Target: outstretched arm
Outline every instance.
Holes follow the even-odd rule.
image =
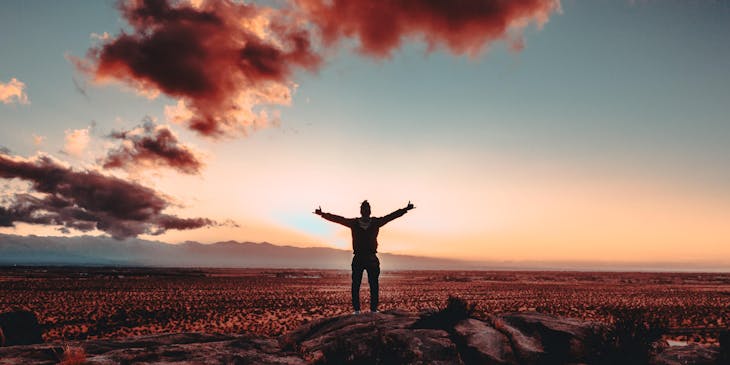
[[[322,212],[321,207],[318,207],[314,212],[314,214],[316,214],[329,221],[340,224],[346,226],[350,227],[350,220],[341,216],[329,213]]]
[[[381,218],[381,222],[380,225],[382,226],[395,219],[402,216],[408,211],[415,208],[411,202],[409,201],[407,206],[403,208],[397,210]]]

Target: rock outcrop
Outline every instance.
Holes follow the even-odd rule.
[[[508,335],[517,353],[519,361],[525,363],[544,363],[548,364],[572,362],[577,363],[590,363],[598,361],[610,350],[606,343],[610,330],[606,326],[591,322],[548,316],[543,314],[526,312],[511,314],[491,318],[495,328]]]
[[[390,311],[382,313],[367,313],[322,319],[308,324],[280,338],[280,343],[287,349],[301,353],[307,361],[317,364],[374,364],[378,363],[399,364],[459,364],[459,351],[446,330],[435,328],[414,328],[414,324],[421,318],[417,315],[398,311]]]
[[[698,344],[689,344],[684,346],[667,347],[664,351],[654,355],[650,361],[650,365],[712,365],[729,364],[719,360],[719,354],[717,349],[712,347],[704,347]]]
[[[486,318],[458,318],[429,313],[418,314],[399,311],[388,311],[381,313],[365,313],[357,315],[345,315],[312,321],[279,338],[260,337],[246,334],[231,335],[191,333],[171,334],[113,340],[91,340],[83,342],[40,344],[0,348],[0,364],[57,364],[72,349],[83,354],[85,363],[92,364],[147,363],[231,364],[444,364],[606,364],[612,351],[617,351],[611,338],[610,328],[603,325],[534,313],[512,313]],[[652,364],[715,364],[720,350],[692,345],[684,348],[661,348],[661,352],[653,355]]]
[[[298,354],[283,351],[275,339],[243,335],[229,335],[188,333],[149,336],[114,340],[93,340],[60,344],[41,344],[0,348],[0,365],[19,364],[57,364],[65,358],[64,351],[81,348],[86,356],[83,363],[103,365],[144,363],[150,364],[252,364],[301,365],[307,364]]]

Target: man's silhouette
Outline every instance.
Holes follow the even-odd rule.
[[[377,312],[378,300],[380,265],[379,259],[376,255],[378,246],[377,237],[379,228],[396,218],[400,217],[415,206],[409,202],[406,207],[397,210],[383,217],[371,217],[370,205],[366,199],[360,206],[361,218],[346,218],[334,214],[322,212],[321,207],[317,208],[314,213],[329,221],[341,224],[351,229],[354,256],[352,262],[352,304],[356,314],[360,312],[360,304],[359,291],[362,279],[363,270],[367,270],[371,296],[370,307],[372,312]]]

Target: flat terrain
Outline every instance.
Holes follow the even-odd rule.
[[[332,270],[180,269],[118,268],[40,268],[0,267],[0,312],[15,307],[30,309],[38,314],[46,340],[62,340],[119,337],[157,333],[190,331],[232,333],[247,331],[267,335],[280,335],[308,320],[350,312],[350,272]],[[477,304],[477,313],[485,314],[512,311],[532,311],[606,322],[610,322],[617,311],[628,309],[641,310],[649,317],[665,322],[671,327],[730,327],[730,274],[705,273],[608,273],[574,272],[448,271],[388,271],[381,273],[381,310],[396,308],[414,311],[440,308],[451,294]],[[713,337],[696,334],[677,338],[692,341],[714,341]],[[361,293],[363,308],[368,308],[369,291],[364,277]]]

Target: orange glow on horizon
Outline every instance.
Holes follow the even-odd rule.
[[[225,179],[201,179],[194,177],[159,176],[159,183],[181,200],[193,202],[172,212],[182,215],[212,216],[237,221],[241,227],[225,226],[189,231],[171,231],[161,236],[146,236],[142,238],[176,243],[191,240],[209,243],[228,240],[262,242],[300,246],[325,246],[350,249],[349,232],[343,227],[322,220],[311,213],[319,204],[327,211],[351,217],[358,216],[359,201],[368,198],[373,205],[373,215],[384,215],[412,200],[417,208],[383,228],[379,238],[382,252],[474,260],[665,262],[713,261],[730,257],[730,226],[730,211],[722,200],[713,200],[664,187],[617,180],[606,181],[556,174],[536,185],[532,176],[505,169],[500,179],[493,179],[485,173],[470,180],[438,175],[407,177],[408,171],[401,173],[394,171],[389,181],[371,182],[368,191],[352,177],[354,172],[334,171],[344,177],[336,184],[321,184],[322,180],[332,181],[317,172],[308,173],[303,167],[272,169],[267,179],[248,180],[246,191],[238,190],[235,183],[239,179],[227,173]],[[3,229],[4,233],[41,234],[37,228],[22,225],[17,230]],[[399,190],[387,190],[396,185]]]

